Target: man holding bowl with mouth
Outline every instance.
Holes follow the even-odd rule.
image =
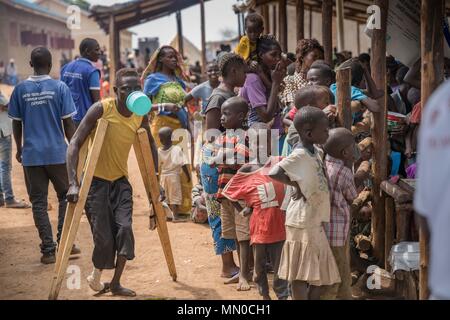
[[[78,201],[79,185],[77,178],[77,167],[79,159],[79,150],[89,136],[95,134],[97,120],[102,119],[108,121],[108,127],[85,206],[86,214],[90,223],[94,242],[94,248],[92,259],[95,268],[93,272],[88,278],[89,285],[94,291],[110,290],[113,295],[128,296],[136,296],[135,292],[121,286],[120,279],[127,260],[132,260],[134,256],[134,238],[132,228],[132,188],[128,180],[128,172],[127,163],[130,150],[135,140],[137,132],[140,128],[146,128],[155,164],[157,163],[157,151],[152,135],[151,137],[147,114],[152,108],[150,100],[145,104],[146,96],[142,93],[139,75],[135,69],[124,68],[116,72],[116,81],[114,89],[117,98],[109,98],[98,102],[91,106],[81,122],[69,145],[67,152],[67,166],[70,187],[67,194],[67,201],[74,203]],[[100,277],[102,269],[115,269],[114,276],[110,283],[100,283]],[[153,215],[152,228],[157,227]],[[141,103],[143,98],[144,104],[135,102],[139,99]]]

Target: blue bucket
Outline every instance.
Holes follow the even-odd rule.
[[[150,112],[152,105],[152,103],[148,96],[143,93],[144,92],[138,91],[134,91],[127,97],[126,104],[128,109],[132,112],[139,116],[144,116]]]

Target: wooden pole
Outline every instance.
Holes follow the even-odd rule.
[[[115,39],[117,30],[115,27],[114,15],[110,14],[109,25],[109,57],[110,61],[109,66],[109,74],[110,92],[110,96],[114,96],[114,90],[115,78],[115,74],[117,70],[117,57],[115,53],[116,49],[117,50],[116,46],[117,46]]]
[[[56,300],[58,296],[66,271],[71,249],[73,245],[87,198],[96,166],[101,150],[108,125],[107,120],[99,119],[92,145],[87,157],[86,168],[80,185],[79,194],[79,198],[77,203],[68,203],[66,211],[66,216],[70,217],[63,227],[63,231],[61,235],[61,244],[58,248],[53,278],[52,277],[51,287],[48,299],[51,300]]]
[[[385,208],[385,217],[386,222],[385,237],[385,253],[384,270],[390,271],[389,257],[392,246],[394,241],[395,231],[395,220],[394,216],[395,208],[394,199],[391,197],[386,197]]]
[[[156,175],[155,168],[147,132],[144,128],[138,130],[134,147],[136,157],[143,180],[148,199],[153,205],[153,211],[156,216],[157,229],[168,268],[173,281],[176,281],[177,275],[169,235],[166,220],[165,212],[159,199],[160,192],[159,185]]]
[[[361,35],[360,31],[361,27],[360,29],[361,24],[358,22],[356,22],[357,26],[357,54],[359,55],[361,52]]]
[[[202,74],[205,75],[206,73],[207,64],[206,57],[206,50],[205,31],[205,13],[204,0],[200,0],[200,4],[201,24],[201,40],[202,60]]]
[[[183,37],[182,22],[181,11],[177,11],[176,14],[177,27],[178,41],[178,50],[182,57],[184,58],[184,49],[183,44],[184,46]]]
[[[344,33],[344,9],[343,0],[336,0],[336,12],[337,40],[337,44],[338,52],[342,52],[345,48]]]
[[[384,90],[384,96],[378,100],[381,110],[379,113],[374,113],[374,127],[372,135],[374,152],[373,175],[373,199],[372,222],[373,244],[373,252],[379,263],[384,263],[385,237],[385,197],[382,193],[380,187],[381,182],[387,179],[387,162],[388,158],[387,149],[387,126],[386,122],[387,112],[387,95],[386,70],[386,30],[387,20],[388,0],[375,0],[374,4],[379,6],[381,11],[381,29],[373,29],[372,42],[372,55],[371,64],[372,76],[377,88]]]
[[[332,66],[332,54],[333,50],[332,43],[332,23],[333,7],[332,0],[323,0],[322,3],[322,41],[324,49],[324,60]]]
[[[287,0],[279,0],[279,13],[278,17],[279,25],[279,38],[281,47],[283,51],[283,52],[287,52],[288,44],[288,40],[287,19]]]
[[[445,6],[444,0],[436,0],[434,1],[422,1],[421,10],[421,55],[422,59],[421,76],[421,107],[424,108],[428,99],[433,92],[443,80],[444,60],[442,26],[442,22],[444,18]],[[427,241],[427,236],[424,230],[420,228],[419,238],[420,244],[420,271],[419,294],[419,299],[424,300],[429,298],[428,281],[429,249],[429,244]]]
[[[239,40],[242,36],[242,29],[241,22],[240,11],[236,8],[235,7],[234,13],[236,14],[238,21],[238,34]]]
[[[309,9],[309,36],[310,40],[312,37],[312,33],[313,35],[312,30],[312,7],[310,4]]]
[[[296,11],[297,31],[297,41],[303,39],[304,39],[305,35],[304,30],[304,0],[297,0],[296,3]]]
[[[268,4],[264,4],[262,7],[262,14],[264,21],[264,32],[265,34],[269,34],[270,32],[270,23],[269,8]]]
[[[351,130],[352,123],[351,100],[351,68],[344,68],[338,70],[336,75],[337,91],[337,103],[338,119],[340,126],[344,127]]]
[[[275,37],[277,33],[277,6],[275,3],[272,7],[273,11],[272,12],[273,28],[272,33]]]

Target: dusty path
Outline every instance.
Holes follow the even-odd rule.
[[[189,223],[168,224],[178,276],[177,282],[173,282],[167,269],[157,232],[148,230],[148,219],[147,214],[148,204],[133,151],[129,160],[130,180],[134,190],[134,218],[133,225],[136,242],[136,259],[127,264],[122,283],[138,293],[137,299],[259,299],[255,288],[248,292],[237,292],[234,285],[224,285],[220,276],[220,257],[214,255],[211,234],[208,226]],[[47,299],[53,269],[53,265],[44,265],[40,263],[39,241],[38,234],[33,221],[31,209],[24,210],[0,208],[0,299]],[[65,279],[60,294],[59,299],[117,299],[107,295],[94,298],[94,292],[89,289],[85,279],[92,269],[91,259],[92,239],[88,222],[83,215],[76,242],[83,251],[78,259],[69,261],[69,265],[74,265],[80,268],[81,275],[80,288],[69,290]],[[24,183],[22,168],[14,158],[15,151],[13,149],[13,186],[16,197],[20,199],[28,199]],[[49,201],[53,209],[49,212],[55,237],[57,199],[54,190],[50,186]],[[112,271],[104,272],[102,280],[109,280],[112,276]],[[2,92],[9,95],[11,90],[1,85]]]

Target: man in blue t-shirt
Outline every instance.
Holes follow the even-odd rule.
[[[69,88],[71,92],[73,100],[77,109],[77,113],[73,117],[74,122],[78,126],[90,107],[96,102],[100,100],[100,71],[93,64],[93,62],[97,62],[101,53],[99,44],[95,39],[87,38],[82,40],[79,47],[81,57],[65,65],[61,70],[61,79]]]
[[[207,65],[207,70],[208,80],[200,84],[193,88],[191,92],[185,97],[185,103],[187,103],[193,99],[201,99],[202,105],[201,114],[205,114],[207,103],[208,105],[208,100],[211,95],[212,91],[217,88],[220,83],[219,78],[219,68],[217,62],[214,61]]]
[[[66,206],[66,195],[69,188],[66,166],[66,154],[67,144],[65,138],[70,141],[75,131],[75,126],[71,117],[77,112],[69,89],[63,82],[52,79],[49,75],[52,65],[52,57],[48,49],[44,47],[38,47],[32,51],[30,64],[35,74],[16,86],[11,97],[8,110],[9,117],[13,119],[13,134],[16,142],[17,150],[16,158],[23,166],[27,190],[32,206],[33,216],[41,241],[41,262],[45,264],[54,263],[56,244],[53,240],[52,230],[47,210],[48,183],[51,181],[57,193],[59,204],[57,241],[59,242],[64,221]],[[71,249],[73,254],[81,252],[75,246]]]

